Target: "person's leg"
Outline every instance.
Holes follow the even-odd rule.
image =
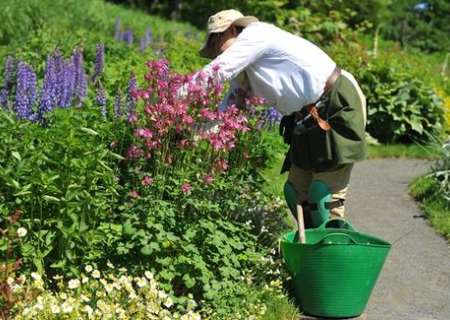
[[[298,167],[293,164],[289,170],[288,179],[289,183],[293,186],[302,201],[308,201],[308,192],[313,176],[313,172],[310,170],[305,170]]]
[[[339,165],[329,170],[322,172],[314,172],[312,179],[314,181],[318,180],[324,182],[328,187],[332,196],[332,201],[345,200],[347,194],[348,188],[351,172],[353,168],[354,164],[346,164],[342,165]],[[330,214],[330,218],[344,218],[345,210],[344,205],[331,209]]]

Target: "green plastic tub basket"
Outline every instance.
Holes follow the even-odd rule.
[[[388,242],[368,234],[358,232],[346,221],[339,219],[330,219],[317,228],[306,230],[306,243],[302,244],[298,242],[297,230],[281,235],[280,244],[282,253],[288,269],[292,276],[294,289],[298,303],[305,314],[321,317],[336,318],[347,318],[359,316],[364,310],[387,256],[391,246]],[[328,226],[335,225],[338,221],[339,228]]]

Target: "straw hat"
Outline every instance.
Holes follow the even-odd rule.
[[[230,9],[219,12],[209,18],[207,24],[207,34],[205,42],[199,52],[200,56],[211,59],[215,58],[215,48],[211,48],[208,44],[209,38],[212,33],[220,33],[225,31],[232,25],[244,27],[248,26],[250,23],[254,22],[259,21],[256,17],[252,16],[245,16],[240,12],[234,9]]]

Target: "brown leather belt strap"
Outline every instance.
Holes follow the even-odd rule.
[[[340,75],[341,74],[341,70],[337,65],[328,79],[324,87],[324,91],[320,98],[314,103],[306,106],[305,108],[308,113],[316,120],[320,128],[328,132],[331,128],[330,124],[326,121],[320,118],[316,105],[322,98],[323,96],[329,92]]]
[[[341,68],[339,68],[336,64],[336,66],[329,78],[327,80],[326,84],[324,88],[324,92],[323,92],[322,96],[329,92],[329,91],[333,86],[336,81],[340,75],[341,73]]]

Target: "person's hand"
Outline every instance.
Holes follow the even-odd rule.
[[[293,131],[293,129],[295,125],[295,117],[294,115],[290,115],[288,116],[284,116],[281,120],[279,128],[279,132],[280,136],[283,136],[284,143],[288,144],[290,145],[292,141]]]

